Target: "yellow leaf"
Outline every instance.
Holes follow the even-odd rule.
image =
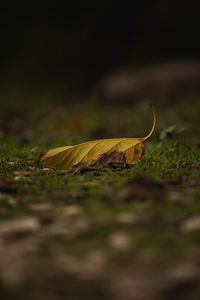
[[[140,161],[143,154],[144,146],[144,141],[149,138],[152,134],[154,130],[156,121],[156,116],[154,107],[151,103],[153,114],[153,124],[152,128],[150,132],[146,137],[142,138],[124,138],[104,139],[92,141],[72,146],[66,146],[57,148],[43,152],[39,159],[39,163],[43,166],[53,168],[64,170],[68,170],[72,169],[77,171],[88,167],[89,169],[97,167],[100,165],[107,166],[111,163],[118,163],[135,164]]]

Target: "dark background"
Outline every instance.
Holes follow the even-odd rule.
[[[83,1],[65,1],[65,7],[55,2],[42,7],[13,6],[10,2],[9,10],[0,9],[0,299],[4,300],[113,299],[118,300],[139,299],[200,300],[200,199],[200,128],[199,124],[200,108],[200,50],[199,39],[200,1],[189,0],[129,1],[95,1],[91,4]],[[50,149],[108,138],[143,137],[148,134],[152,125],[152,113],[148,104],[149,100],[155,104],[157,120],[155,130],[146,143],[146,152],[140,163],[133,166],[115,164],[108,169],[91,170],[87,168],[75,176],[67,171],[44,168],[37,162],[42,152]],[[68,159],[74,161],[71,151],[61,165]]]
[[[174,60],[198,60],[200,56],[199,29],[199,19],[200,3],[194,0],[186,1],[162,0],[164,1],[132,1],[130,5],[126,2],[108,1],[99,1],[88,4],[84,1],[67,1],[65,7],[57,4],[43,8],[11,8],[0,12],[1,60],[1,66],[0,73],[2,88],[13,86],[31,86],[35,88],[54,86],[70,91],[77,91],[83,93],[91,91],[99,80],[103,79],[107,73],[120,69],[132,68],[157,63]]]

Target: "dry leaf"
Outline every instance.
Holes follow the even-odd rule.
[[[156,116],[154,106],[151,104],[154,119],[152,128],[150,132],[146,137],[142,138],[123,138],[105,139],[92,141],[72,146],[66,146],[57,148],[47,151],[43,152],[39,159],[39,163],[43,166],[47,167],[60,169],[65,170],[81,170],[82,168],[95,167],[101,165],[105,167],[112,163],[118,163],[135,164],[140,161],[143,154],[144,146],[143,142],[151,136],[154,130],[156,121]]]

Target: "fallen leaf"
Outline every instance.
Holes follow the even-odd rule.
[[[107,166],[111,163],[118,163],[135,164],[140,161],[144,151],[144,141],[149,138],[152,134],[154,130],[156,121],[156,116],[154,107],[151,103],[153,114],[153,124],[152,128],[150,132],[146,137],[142,138],[123,138],[105,139],[92,141],[72,146],[66,146],[57,148],[47,151],[43,152],[39,158],[39,162],[42,166],[66,170],[76,169],[81,170],[81,168],[93,167],[97,167],[100,165]]]

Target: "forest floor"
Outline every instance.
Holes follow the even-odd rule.
[[[200,106],[198,99],[188,99],[156,105],[157,121],[155,132],[151,138],[146,141],[146,151],[140,163],[132,166],[114,165],[109,168],[74,174],[68,171],[58,171],[40,167],[36,162],[41,151],[65,145],[71,145],[95,139],[121,137],[144,137],[152,126],[152,113],[146,101],[140,101],[136,104],[100,104],[94,99],[83,101],[51,101],[48,95],[35,96],[28,102],[26,96],[15,102],[11,96],[2,102],[0,116],[0,299],[45,299],[49,300],[66,299],[114,299],[118,300],[145,299],[151,300],[180,299],[200,299],[200,140],[200,128],[199,124]]]

